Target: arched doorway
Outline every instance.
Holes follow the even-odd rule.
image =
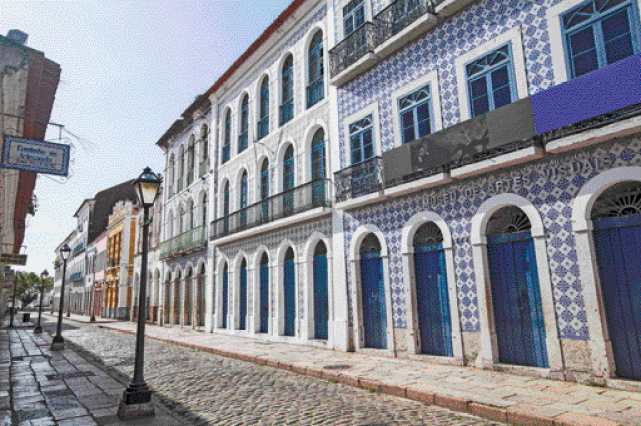
[[[314,302],[313,306],[314,312],[314,338],[328,340],[328,272],[327,249],[323,241],[319,241],[314,251],[313,268],[313,276]]]
[[[193,275],[193,271],[191,266],[186,273],[185,279],[184,294],[184,301],[183,308],[184,316],[183,314],[184,321],[184,325],[192,325],[192,307]]]
[[[206,271],[205,266],[203,263],[200,268],[199,273],[197,279],[197,313],[196,311],[197,324],[195,324],[199,327],[204,327],[205,323],[205,313],[206,309],[205,304],[205,281]]]
[[[226,329],[227,327],[228,308],[229,298],[229,275],[228,266],[226,262],[223,267],[222,276],[222,298],[221,303],[222,307],[221,312],[221,328]]]
[[[174,289],[173,312],[174,310],[173,320],[175,325],[180,325],[180,318],[181,296],[181,271],[179,270],[176,275],[174,282]]]
[[[246,330],[247,326],[247,320],[246,322],[247,314],[247,264],[246,259],[243,258],[240,268],[239,281],[239,306],[238,310],[239,314],[239,319],[238,326],[239,330]]]
[[[545,328],[534,245],[531,233],[531,224],[525,212],[516,206],[507,206],[498,210],[492,215],[487,224],[487,253],[497,340],[499,361],[504,363],[538,367],[548,367]]]
[[[172,278],[170,274],[165,282],[164,289],[164,301],[163,305],[164,315],[163,314],[164,319],[164,323],[167,324],[170,322],[170,318],[171,296],[171,286]]]
[[[365,347],[383,349],[387,349],[387,338],[386,334],[387,326],[387,321],[383,273],[383,264],[381,254],[381,245],[378,239],[374,234],[370,233],[363,240],[360,247],[361,284],[362,298],[362,308],[364,332],[364,339]]]
[[[267,253],[263,253],[260,263],[259,280],[260,278],[259,298],[259,333],[268,333],[269,315],[269,274],[268,257]]]
[[[427,222],[418,228],[413,239],[415,276],[416,280],[416,306],[418,316],[421,352],[432,355],[445,356],[453,356],[452,343],[452,330],[448,292],[448,285],[443,244],[443,236],[438,226],[432,222]]]
[[[617,183],[603,192],[596,200],[591,211],[595,249],[604,306],[617,376],[641,381],[641,182],[627,182]]]
[[[294,252],[291,247],[287,249],[285,256],[284,269],[284,280],[283,284],[284,288],[284,336],[295,336],[296,297],[295,288],[295,273]]]

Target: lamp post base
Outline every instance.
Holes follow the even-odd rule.
[[[39,334],[43,332],[42,326],[38,325],[34,328],[34,333],[37,334]]]
[[[58,351],[64,349],[64,340],[61,335],[60,337],[56,336],[53,340],[50,348],[51,350]]]
[[[95,316],[92,315],[90,319],[90,322],[94,322],[96,321]]]
[[[151,402],[151,396],[152,392],[145,384],[138,386],[131,384],[127,388],[123,393],[122,398],[119,405],[118,412],[119,419],[129,419],[133,418],[154,416],[155,414],[154,408]]]

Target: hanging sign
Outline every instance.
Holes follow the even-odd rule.
[[[16,169],[39,173],[67,176],[70,156],[70,145],[65,145],[35,140],[6,135],[4,139],[0,167]]]
[[[27,259],[27,255],[25,254],[21,254],[3,253],[5,254],[0,254],[0,263],[6,264],[19,265],[23,266],[26,265]]]

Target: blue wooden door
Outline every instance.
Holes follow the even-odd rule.
[[[382,260],[379,253],[369,253],[367,254],[361,254],[361,262],[362,302],[363,315],[364,337],[366,347],[384,349],[387,347],[386,342],[386,313]]]
[[[444,255],[441,244],[415,247],[414,260],[415,264],[417,308],[419,323],[422,352],[433,355],[446,356],[452,356],[452,337],[450,312],[446,271]]]
[[[222,328],[227,328],[228,304],[229,285],[228,280],[228,269],[226,265],[223,271],[222,284],[222,302],[221,300],[222,308]]]
[[[260,299],[259,303],[260,315],[260,333],[267,333],[268,331],[269,303],[268,305],[269,295],[269,271],[267,262],[265,262],[260,264]]]
[[[608,326],[616,368],[617,376],[641,381],[641,214],[597,220],[593,221],[595,248]]]
[[[548,367],[545,332],[534,247],[530,231],[519,232],[489,236],[487,249],[496,329],[500,361],[505,363],[541,367]]]
[[[240,270],[239,291],[239,330],[246,330],[247,303],[247,269],[244,260]]]
[[[293,260],[286,260],[284,268],[284,334],[287,336],[294,336],[295,334],[295,268]]]
[[[314,292],[314,327],[316,339],[328,339],[328,272],[327,255],[324,253],[315,256],[313,266]]]

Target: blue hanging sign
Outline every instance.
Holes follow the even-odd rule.
[[[65,145],[5,135],[0,164],[0,168],[8,168],[40,173],[57,175],[66,177],[68,173],[70,154],[70,145]]]

